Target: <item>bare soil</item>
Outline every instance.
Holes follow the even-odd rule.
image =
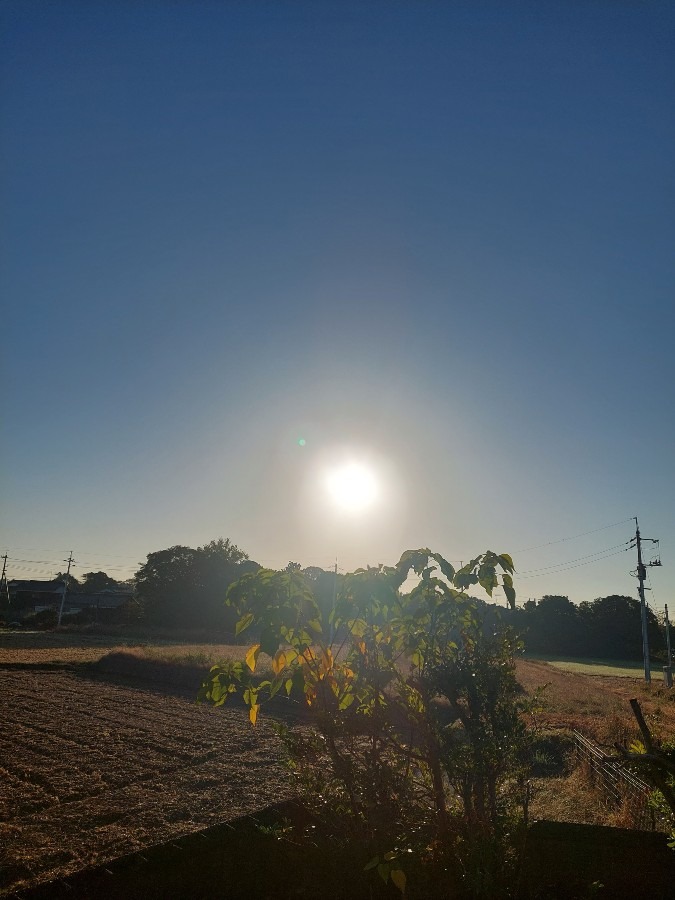
[[[293,781],[282,763],[282,749],[268,718],[262,717],[253,729],[244,708],[230,705],[216,710],[193,702],[206,659],[244,653],[241,647],[166,644],[139,646],[137,641],[55,635],[3,635],[0,666],[0,896],[203,828],[247,814],[294,795]],[[638,679],[573,674],[536,661],[524,660],[518,662],[518,678],[528,692],[548,683],[536,724],[545,727],[576,728],[606,745],[638,736],[627,700],[637,696],[655,736],[667,738],[675,734],[675,690],[667,691],[656,681],[649,689]],[[535,787],[532,817],[582,822],[607,821],[607,811],[577,774],[542,780]]]
[[[290,775],[282,765],[277,735],[266,721],[252,729],[244,709],[198,706],[188,697],[90,679],[69,671],[4,668],[0,673],[0,877],[0,894],[67,874],[168,839],[258,810],[294,793]]]

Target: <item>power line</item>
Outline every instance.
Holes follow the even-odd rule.
[[[518,577],[522,577],[529,574],[547,571],[566,566],[608,553],[619,548],[624,552],[630,549],[623,544],[617,544],[599,551],[563,562],[524,571],[522,573],[518,572]]]
[[[14,552],[37,552],[61,555],[70,551],[66,549],[44,548],[9,547],[8,550]],[[78,554],[83,557],[110,558],[137,560],[137,554],[108,554],[99,552],[89,553],[84,553]]]
[[[542,571],[537,574],[517,574],[518,579],[526,579],[557,575],[567,571],[599,562],[621,554],[626,551],[624,547],[624,550],[620,550],[595,559],[591,559],[586,562],[582,562],[576,565],[572,565],[561,569],[551,571],[551,570]],[[531,570],[535,572],[538,570]]]
[[[624,524],[632,520],[632,516],[619,522],[614,523],[571,536],[529,547],[514,551],[514,555],[517,553],[522,553],[552,545],[577,539],[577,538],[582,537]]]

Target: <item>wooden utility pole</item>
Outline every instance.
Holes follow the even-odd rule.
[[[670,629],[670,625],[667,605],[665,605],[665,624],[666,630],[667,652],[667,664],[670,668],[672,660],[671,649]]]
[[[637,517],[635,517],[636,527],[635,544],[637,548],[638,563],[636,573],[639,584],[638,591],[640,599],[641,609],[642,638],[644,669],[644,675],[646,683],[651,683],[651,674],[649,650],[648,627],[647,610],[646,606],[644,582],[646,578],[646,567],[643,562],[641,546],[643,541],[649,541],[653,543],[658,543],[658,539],[645,538],[641,538]],[[661,566],[660,560],[647,563],[648,566]]]
[[[3,562],[2,574],[0,577],[0,588],[4,587],[5,594],[8,608],[10,605],[10,599],[8,586],[6,578],[6,570],[8,555],[6,552],[2,558]]]
[[[65,599],[68,588],[68,581],[71,565],[74,561],[71,549],[68,560],[65,560],[68,564],[67,572],[63,582],[64,586],[61,599],[57,622],[57,627],[60,626],[64,607]]]
[[[667,665],[664,670],[666,686],[670,688],[673,686],[672,669],[671,641],[670,636],[670,625],[667,605],[665,605],[665,624],[666,632],[667,654]]]

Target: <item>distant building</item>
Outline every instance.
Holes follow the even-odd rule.
[[[61,580],[42,581],[38,580],[8,580],[8,589],[10,605],[18,610],[35,612],[45,608],[56,607],[60,604],[63,593],[64,585]]]
[[[44,581],[32,580],[9,580],[8,585],[10,604],[13,609],[24,614],[39,612],[48,609],[59,610],[63,598],[64,584],[61,580]],[[86,610],[97,610],[116,609],[134,600],[132,591],[107,589],[96,593],[80,593],[68,590],[63,610],[64,615],[74,614]]]

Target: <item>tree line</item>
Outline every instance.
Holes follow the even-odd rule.
[[[507,613],[511,624],[523,637],[527,651],[544,655],[574,656],[642,661],[642,631],[640,601],[636,597],[612,595],[576,604],[566,596],[546,595],[538,600],[528,600],[522,607]],[[648,636],[651,656],[657,659],[664,657],[666,644],[664,630],[653,612],[647,608]]]
[[[234,636],[236,623],[234,613],[224,602],[228,588],[245,575],[255,573],[263,567],[229,539],[219,538],[196,548],[178,545],[150,553],[131,581],[118,581],[103,571],[85,573],[80,579],[68,575],[68,590],[77,593],[93,593],[106,590],[134,589],[136,600],[132,614],[150,625],[169,628],[210,629]],[[521,635],[527,652],[550,655],[608,658],[641,661],[642,655],[640,602],[635,596],[611,595],[575,605],[567,596],[546,595],[536,600],[529,600],[516,609],[501,609],[491,604],[492,617],[501,616]],[[329,615],[345,576],[315,566],[305,567],[291,560],[284,570],[301,572],[311,586],[322,614]],[[664,656],[665,642],[664,631],[653,612],[647,610],[649,642],[652,655],[656,660]],[[123,614],[129,620],[129,609]]]

